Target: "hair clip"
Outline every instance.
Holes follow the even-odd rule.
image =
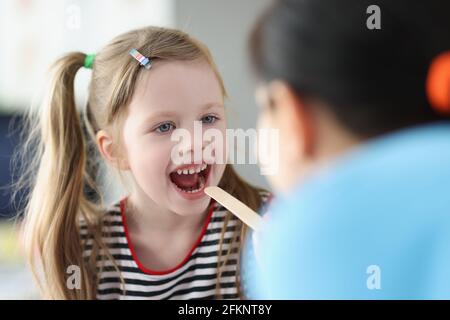
[[[150,59],[144,56],[138,51],[135,49],[133,49],[129,51],[129,54],[140,63],[140,65],[144,66],[145,69],[150,69],[152,65]]]

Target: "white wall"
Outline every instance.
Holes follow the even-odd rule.
[[[30,0],[26,1],[8,0],[0,0],[0,112],[12,112],[29,108],[32,102],[38,102],[48,68],[53,61],[64,53],[70,51],[81,51],[87,53],[95,52],[115,36],[128,30],[150,24],[165,26],[174,26],[174,12],[172,0]],[[90,73],[88,70],[80,70],[77,80],[76,95],[83,100],[86,96],[86,88]]]

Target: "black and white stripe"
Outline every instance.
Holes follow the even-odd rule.
[[[132,254],[126,237],[123,218],[119,202],[108,209],[104,218],[103,240],[107,245],[119,269],[120,275],[111,260],[102,260],[104,252],[100,252],[97,258],[98,268],[102,267],[98,274],[99,280],[99,285],[97,289],[97,299],[216,299],[217,265],[221,233],[227,210],[215,203],[209,222],[200,242],[194,250],[185,264],[176,270],[167,274],[160,275],[148,274],[139,267]],[[237,251],[240,241],[239,237],[232,249],[226,265],[222,268],[223,272],[220,281],[221,286],[220,293],[222,299],[239,299],[236,285]],[[238,220],[234,216],[229,220],[222,248],[223,255],[228,251]],[[85,224],[81,223],[80,228],[81,237],[84,241],[84,257],[91,257],[92,239],[88,232]],[[261,192],[262,202],[266,204],[271,195],[266,192]],[[124,285],[119,277],[123,277]]]
[[[217,264],[220,238],[225,216],[227,212],[221,205],[215,204],[210,220],[200,242],[194,250],[186,263],[175,271],[161,275],[148,274],[141,270],[134,259],[128,244],[119,202],[108,209],[105,218],[103,241],[107,244],[110,254],[113,256],[125,283],[121,282],[120,275],[116,270],[111,260],[103,260],[103,268],[99,275],[99,285],[97,289],[97,299],[216,299]],[[239,299],[235,279],[237,267],[237,249],[239,245],[239,237],[229,257],[220,280],[221,286],[220,293],[222,299]],[[223,253],[227,252],[238,220],[233,216],[230,220],[224,236]],[[92,248],[92,239],[88,233],[86,226],[82,223],[80,227],[81,236],[85,244],[84,257],[90,257]],[[97,258],[99,268],[101,263],[102,251]]]

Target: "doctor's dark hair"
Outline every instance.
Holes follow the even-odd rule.
[[[361,137],[371,137],[405,127],[441,120],[445,117],[433,110],[426,92],[426,83],[430,64],[436,56],[450,48],[450,1],[440,0],[421,1],[391,0],[370,1],[362,0],[280,0],[274,2],[258,21],[250,37],[250,58],[258,79],[266,82],[276,79],[286,81],[300,97],[320,98],[344,127],[351,132]],[[366,11],[371,4],[380,7],[381,29],[368,29],[367,22],[371,14]]]

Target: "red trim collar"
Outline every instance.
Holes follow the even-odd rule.
[[[208,214],[199,236],[194,244],[188,253],[183,260],[174,267],[170,269],[166,270],[152,270],[145,267],[139,260],[137,256],[133,245],[130,238],[126,221],[125,210],[125,203],[128,197],[124,197],[120,202],[120,208],[122,220],[123,225],[128,246],[131,252],[133,259],[141,271],[147,274],[154,275],[165,275],[173,272],[177,270],[187,263],[191,256],[194,251],[202,240],[211,219],[214,209],[215,205],[213,200],[212,200]]]

